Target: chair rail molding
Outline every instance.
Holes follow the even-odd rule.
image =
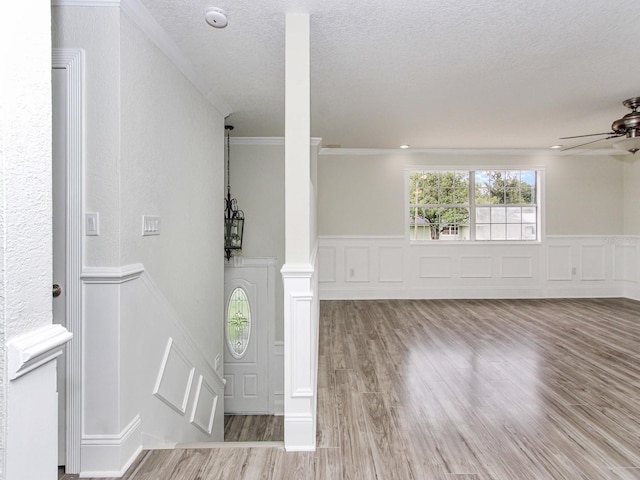
[[[21,335],[11,340],[7,345],[8,355],[9,379],[14,380],[22,376],[48,362],[55,359],[63,353],[64,345],[74,336],[67,329],[60,325],[55,324],[46,326],[29,333]]]

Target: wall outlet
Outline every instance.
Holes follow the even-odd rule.
[[[144,215],[142,218],[142,235],[145,236],[156,235],[160,235],[160,216],[154,216]]]
[[[349,276],[350,278],[354,278],[355,276],[355,270],[354,268],[350,268],[349,271]]]
[[[576,267],[572,267],[571,273],[573,274],[571,275],[575,275],[577,274],[577,270]]]
[[[216,354],[214,365],[215,363],[215,369],[216,371],[219,370],[220,366],[220,360],[221,362],[220,354],[218,354],[217,356]]]

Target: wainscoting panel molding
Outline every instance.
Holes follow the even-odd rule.
[[[636,283],[638,282],[638,245],[626,245],[622,244],[614,246],[614,255],[615,259],[614,268],[614,279],[618,281],[624,281]]]
[[[605,266],[605,245],[580,245],[580,264],[581,280],[586,281],[603,281],[606,279]]]
[[[420,263],[419,278],[452,278],[452,256],[442,256],[438,257],[434,256],[422,256],[420,259]]]
[[[213,349],[205,354],[178,314],[172,308],[166,297],[139,263],[122,267],[86,268],[83,272],[83,369],[82,373],[83,429],[81,448],[81,477],[105,477],[119,476],[141,449],[185,443],[223,440],[223,403],[212,400],[223,395],[224,381],[212,365],[216,353]],[[137,427],[127,428],[131,418],[138,418]],[[198,392],[192,387],[195,380],[202,381]]]
[[[460,259],[460,278],[492,278],[492,258],[489,256],[462,256]]]
[[[378,263],[379,267],[378,272],[378,282],[400,282],[404,281],[404,251],[402,247],[396,247],[382,246],[378,248]]]
[[[311,311],[311,307],[312,295],[302,294],[291,294],[291,310],[296,321],[292,324],[292,331],[290,348],[291,356],[291,375],[292,397],[309,397],[313,396],[313,385],[311,357],[308,353],[312,348],[308,341],[312,338],[312,330],[311,317],[306,313]],[[303,344],[305,348],[300,348]]]
[[[555,281],[571,281],[573,278],[572,271],[573,265],[573,245],[563,244],[565,245],[548,245],[548,280]]]
[[[368,246],[355,246],[351,247],[345,247],[345,264],[344,277],[346,282],[369,282],[370,273],[369,272],[370,264],[369,260],[370,256]]]
[[[174,344],[171,337],[167,344],[165,354],[162,361],[153,394],[179,413],[183,415],[186,411],[190,391],[195,371],[194,367],[185,356]]]
[[[207,435],[211,435],[215,416],[218,397],[211,386],[205,381],[202,375],[200,375],[197,383],[194,403],[191,415],[190,422]]]
[[[527,298],[627,296],[640,299],[640,238],[627,236],[547,236],[542,243],[477,243],[431,242],[422,244],[412,243],[403,237],[333,236],[320,237],[321,269],[329,269],[330,274],[319,271],[319,290],[321,299],[443,298]]]
[[[501,278],[533,278],[533,258],[530,256],[503,256],[501,263]]]
[[[320,270],[319,274],[321,282],[336,282],[336,251],[335,247],[320,247],[318,251]]]

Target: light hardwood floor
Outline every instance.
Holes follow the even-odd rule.
[[[144,452],[123,478],[130,480],[279,479],[428,479],[441,480],[640,479],[640,303],[621,299],[557,300],[323,301],[321,307],[317,451],[312,453],[285,453],[282,448],[242,448],[184,449]]]
[[[224,424],[224,442],[284,442],[284,417],[271,415],[225,415]]]

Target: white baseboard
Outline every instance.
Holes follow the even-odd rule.
[[[285,448],[287,452],[304,451],[316,451],[315,436],[316,433],[315,422],[313,415],[287,415],[285,418]]]
[[[141,417],[137,415],[118,435],[84,435],[81,441],[82,461],[80,478],[99,478],[118,477],[122,476],[136,459],[142,450],[140,426],[141,428]]]

